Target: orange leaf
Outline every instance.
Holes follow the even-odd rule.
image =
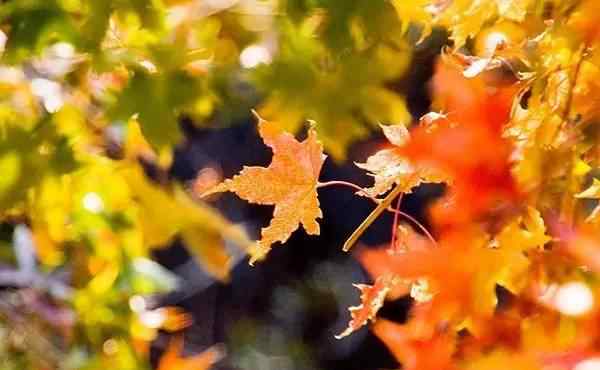
[[[173,306],[169,306],[158,309],[164,314],[164,320],[161,326],[161,328],[169,332],[179,331],[189,326],[193,323],[193,319],[191,315],[182,309],[178,307]]]
[[[223,356],[222,350],[221,350],[216,347],[212,347],[199,354],[185,358],[181,357],[181,353],[183,349],[183,340],[181,337],[177,337],[172,339],[168,347],[162,356],[159,361],[157,370],[208,370],[212,365],[220,360]]]
[[[322,217],[316,190],[319,175],[325,158],[322,145],[316,138],[316,132],[313,128],[309,129],[307,139],[299,143],[291,134],[284,132],[274,124],[259,118],[259,133],[263,140],[273,151],[273,157],[269,167],[244,167],[240,173],[232,178],[225,181],[207,192],[203,196],[217,192],[228,191],[234,192],[240,197],[252,203],[268,205],[276,205],[270,225],[261,231],[262,238],[250,252],[250,263],[263,259],[270,250],[272,245],[277,242],[284,243],[297,228],[302,224],[307,233],[313,235],[319,234],[320,228],[317,219]]]
[[[436,332],[431,337],[417,335],[411,326],[406,325],[402,325],[386,320],[381,319],[373,327],[373,331],[376,336],[380,338],[402,365],[402,368],[406,370],[443,370],[454,369],[452,362],[452,357],[455,346],[453,338],[444,333]]]
[[[353,284],[361,293],[360,297],[361,303],[359,306],[350,307],[349,310],[351,315],[351,319],[347,328],[341,333],[335,336],[338,340],[349,335],[363,326],[368,323],[369,320],[374,321],[378,311],[382,306],[388,293],[394,284],[394,279],[388,276],[381,276],[376,280],[374,285],[358,284]]]
[[[458,231],[445,233],[436,246],[418,246],[403,253],[390,254],[386,249],[375,249],[365,250],[360,254],[359,258],[367,270],[376,276],[393,276],[401,281],[413,282],[424,278],[428,285],[426,295],[432,297],[424,302],[418,302],[412,307],[413,321],[422,323],[423,331],[427,327],[435,327],[436,323],[445,322],[459,326],[465,322],[475,326],[492,315],[495,307],[495,285],[500,273],[504,267],[501,251],[487,248],[485,236],[476,229],[462,229]]]
[[[595,0],[586,0],[581,2],[578,8],[573,13],[569,19],[568,24],[578,33],[585,43],[589,44],[596,42],[600,39],[600,25],[599,27],[600,3]]]
[[[443,181],[443,177],[430,171],[419,170],[413,166],[407,158],[394,149],[403,146],[410,138],[410,134],[404,125],[395,125],[383,126],[381,127],[385,136],[392,145],[392,148],[381,150],[369,157],[365,163],[354,163],[360,168],[368,171],[374,179],[374,185],[370,188],[364,189],[368,196],[375,197],[385,193],[391,189],[394,184],[401,186],[405,193],[410,192],[412,188],[417,186],[422,182],[439,182]],[[364,193],[358,192],[359,196]]]
[[[514,203],[519,195],[511,171],[510,157],[512,150],[511,143],[502,137],[502,128],[508,121],[513,98],[516,92],[516,86],[489,86],[481,75],[471,79],[465,78],[459,70],[442,62],[438,64],[433,82],[437,105],[448,113],[444,115],[439,115],[426,124],[422,124],[413,131],[407,144],[397,149],[400,154],[406,156],[415,165],[438,170],[452,178],[448,194],[434,210],[434,215],[436,223],[466,223],[501,205]]]

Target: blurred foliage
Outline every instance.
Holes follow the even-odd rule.
[[[598,122],[600,6],[593,0],[81,0],[7,0],[0,5],[0,287],[0,366],[4,369],[149,369],[149,345],[161,330],[173,332],[190,325],[191,316],[174,307],[153,307],[150,297],[181,287],[177,277],[152,259],[153,251],[181,239],[201,267],[216,280],[227,281],[233,260],[230,244],[254,260],[263,258],[273,244],[285,241],[302,224],[310,234],[319,234],[318,187],[340,184],[318,182],[324,151],[337,161],[345,159],[348,146],[382,125],[391,145],[358,165],[376,178],[372,189],[345,183],[376,203],[376,208],[349,239],[346,249],[400,196],[423,182],[446,182],[449,191],[431,210],[433,232],[396,209],[389,251],[362,255],[362,262],[375,278],[375,285],[358,285],[363,304],[352,308],[352,320],[345,336],[375,318],[386,297],[408,294],[418,303],[407,325],[383,322],[374,329],[407,369],[478,368],[507,368],[515,351],[522,369],[540,361],[554,369],[575,369],[557,356],[562,352],[582,361],[599,351],[597,330],[582,342],[575,339],[593,328],[599,310],[589,308],[578,322],[557,297],[542,297],[544,289],[574,288],[598,295],[598,183],[593,177],[598,167]],[[261,118],[262,137],[275,154],[269,168],[251,167],[215,190],[236,192],[250,201],[276,206],[273,220],[258,243],[197,196],[219,181],[218,175],[199,177],[191,189],[167,176],[175,148],[185,140],[178,123],[184,116],[200,126],[220,127],[244,121],[252,107]],[[435,27],[447,27],[449,38],[432,81],[433,108],[410,133],[404,128],[413,120],[398,87],[413,63],[413,52]],[[159,369],[208,368],[223,355],[218,347],[187,357],[179,338],[166,345]],[[243,344],[237,361],[247,366],[276,365],[282,348],[275,346],[273,354],[255,353]],[[495,288],[505,288],[515,303],[502,312]],[[248,333],[240,342],[264,342],[263,333]],[[520,333],[518,341],[505,333],[504,325]],[[413,223],[419,232],[397,222],[400,216]],[[291,135],[309,133],[304,142]],[[298,358],[306,351],[298,345]]]
[[[300,131],[306,118],[322,122],[315,128],[329,153],[342,160],[350,142],[365,136],[379,122],[407,123],[410,119],[403,97],[388,87],[406,72],[412,52],[393,7],[388,1],[314,1],[56,0],[9,0],[0,4],[0,172],[0,216],[3,222],[0,285],[17,290],[1,298],[1,368],[64,369],[143,369],[148,367],[148,346],[160,330],[178,330],[189,323],[183,313],[152,307],[146,297],[177,288],[179,279],[152,260],[152,251],[180,238],[209,275],[226,281],[233,261],[224,243],[233,243],[245,253],[253,245],[243,231],[196,198],[190,190],[164,176],[172,160],[173,150],[184,139],[178,123],[183,115],[199,125],[229,125],[246,118],[250,109],[259,103],[259,112],[289,131]],[[178,358],[178,344],[167,351],[161,368],[178,369],[188,366]],[[149,166],[157,170],[152,178],[145,171]]]
[[[248,167],[204,193],[229,191],[254,204],[276,204],[270,226],[262,230],[259,253],[251,249],[251,261],[262,259],[276,241],[283,243],[301,224],[308,235],[320,234],[317,219],[322,216],[317,189],[330,186],[346,186],[374,202],[374,209],[350,235],[342,249],[347,252],[385,211],[394,214],[390,243],[376,249],[362,249],[356,256],[372,277],[372,284],[356,283],[360,304],[351,307],[348,327],[336,337],[340,340],[375,320],[386,301],[409,295],[413,302],[407,319],[400,323],[378,319],[371,328],[405,370],[468,369],[579,370],[600,368],[598,281],[600,270],[600,196],[598,136],[600,2],[593,0],[394,0],[387,2],[288,1],[278,27],[276,56],[266,65],[258,66],[252,80],[266,96],[259,110],[259,133],[274,154],[268,167]],[[431,34],[434,27],[447,28],[449,41],[441,51],[430,84],[432,107],[409,131],[405,125],[410,118],[399,96],[385,86],[402,75],[410,58],[405,45],[417,45]],[[318,139],[335,159],[342,158],[348,143],[362,135],[368,123],[381,121],[388,145],[357,165],[374,178],[373,186],[366,188],[340,180],[319,182],[322,151]],[[445,193],[429,207],[428,228],[401,210],[402,197],[426,182],[445,182]],[[279,125],[292,132],[305,117],[318,120],[302,143],[272,127]],[[310,153],[298,146],[313,143]]]

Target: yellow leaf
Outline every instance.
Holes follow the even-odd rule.
[[[17,151],[9,151],[0,156],[0,170],[3,174],[3,175],[0,181],[0,194],[10,191],[11,187],[15,186],[21,174],[22,168],[21,159]]]
[[[180,233],[187,247],[206,271],[222,281],[227,279],[230,266],[230,259],[224,249],[223,238],[230,239],[238,246],[247,251],[252,243],[240,228],[230,223],[214,210],[206,205],[195,202],[184,192],[176,190],[171,193],[148,180],[139,166],[128,166],[123,169],[122,173],[137,200],[141,215],[140,220],[144,234],[145,242],[152,247],[164,246],[176,235]]]
[[[594,178],[592,183],[587,189],[580,193],[575,195],[576,198],[593,199],[600,199],[600,180]],[[596,220],[600,214],[600,205],[596,205],[596,206],[586,219],[586,222],[592,222]]]
[[[388,89],[374,86],[363,88],[361,96],[362,103],[361,104],[362,112],[370,122],[391,122],[397,124],[408,124],[412,118],[405,101],[403,97],[395,93]],[[393,62],[398,63],[396,57]]]
[[[532,2],[531,0],[496,0],[497,5],[499,14],[501,16],[508,19],[519,22],[523,21],[527,13],[527,9]]]
[[[600,180],[594,178],[592,183],[587,189],[580,193],[575,195],[576,198],[596,199],[600,199]]]
[[[505,226],[493,242],[493,246],[497,247],[499,253],[498,258],[499,266],[502,266],[495,277],[497,283],[503,286],[512,292],[517,293],[521,287],[524,275],[529,265],[529,261],[524,253],[529,250],[542,247],[552,239],[546,233],[546,228],[543,220],[539,212],[534,208],[528,206],[527,214],[522,217],[517,219]]]
[[[431,34],[432,15],[427,8],[433,2],[429,0],[417,0],[413,1],[399,0],[393,0],[392,3],[401,21],[403,22],[402,27],[403,32],[406,32],[410,23],[415,23],[420,25],[424,28],[421,33],[421,39],[425,38]]]
[[[272,244],[279,242],[284,243],[295,230],[302,224],[307,233],[313,235],[319,234],[320,230],[317,219],[322,217],[316,190],[318,179],[325,157],[322,146],[317,140],[315,130],[311,128],[305,141],[299,142],[290,134],[282,131],[275,124],[259,119],[259,132],[263,140],[273,151],[273,158],[269,167],[244,167],[240,173],[218,185],[203,195],[226,191],[234,192],[240,197],[252,203],[271,205],[275,205],[273,216],[269,226],[261,230],[262,238],[250,252],[250,263],[263,259],[271,248]]]
[[[442,24],[450,27],[451,31],[450,37],[454,42],[454,50],[458,49],[464,46],[468,39],[472,38],[480,32],[486,22],[496,14],[497,9],[493,1],[483,0],[477,0],[473,1],[460,1],[448,8],[445,12],[446,19],[441,20]]]
[[[596,99],[589,97],[597,96],[600,92],[600,55],[594,53],[590,58],[582,61],[580,67],[576,83],[573,87],[572,96],[572,111],[582,116],[581,122],[597,118],[600,111]]]

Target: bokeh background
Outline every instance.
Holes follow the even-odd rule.
[[[159,364],[175,339],[183,337],[183,356],[188,358],[220,343],[228,352],[216,369],[262,370],[277,369],[365,370],[398,367],[383,345],[365,328],[340,341],[333,338],[349,323],[348,307],[358,305],[358,291],[351,284],[371,281],[352,254],[342,252],[342,243],[373,209],[373,204],[345,186],[318,189],[323,216],[319,237],[307,236],[301,229],[283,246],[276,246],[265,260],[251,267],[242,251],[257,239],[272,215],[272,208],[250,205],[229,192],[201,199],[200,194],[212,185],[239,172],[243,165],[269,165],[271,153],[258,136],[252,110],[300,138],[306,135],[307,119],[316,121],[315,129],[328,156],[319,181],[341,180],[368,187],[372,180],[355,166],[386,145],[378,124],[409,124],[430,110],[429,80],[448,35],[437,29],[430,34],[418,18],[423,6],[409,6],[401,0],[8,0],[0,2],[0,369],[71,370],[149,370],[148,353],[153,367],[162,370],[180,370],[179,357]],[[439,185],[424,185],[403,198],[402,209],[427,226],[427,203],[444,191]],[[389,243],[393,219],[385,214],[361,237],[359,249]],[[409,297],[386,303],[379,316],[402,322],[411,303]],[[222,219],[220,215],[247,231],[247,237]]]
[[[369,277],[352,255],[341,251],[343,242],[370,212],[373,206],[370,200],[354,195],[352,189],[335,187],[319,189],[319,198],[324,215],[321,225],[321,235],[313,237],[297,231],[284,246],[275,247],[266,260],[250,267],[245,256],[239,255],[228,284],[215,281],[197,265],[180,242],[156,252],[158,261],[184,279],[183,289],[156,298],[156,305],[177,305],[194,315],[194,324],[184,331],[188,350],[195,352],[215,343],[225,343],[228,353],[226,359],[217,364],[216,369],[263,370],[314,369],[347,370],[394,369],[397,363],[380,341],[365,328],[341,340],[333,338],[346,327],[349,318],[348,307],[358,304],[358,291],[350,284],[371,282]],[[243,165],[268,166],[271,155],[258,136],[255,118],[249,113],[222,129],[200,129],[189,118],[181,121],[185,134],[185,143],[177,149],[172,167],[168,175],[193,186],[199,174],[206,173],[228,178],[239,172]],[[439,51],[446,41],[446,34],[437,30],[431,38],[417,47],[409,70],[402,78],[392,82],[389,87],[406,97],[409,109],[414,118],[429,112],[429,81]],[[338,161],[328,158],[319,180],[344,180],[366,187],[373,181],[352,163],[363,160],[386,144],[382,135],[374,132],[370,137],[350,146],[346,160]],[[214,200],[214,204],[232,221],[243,225],[253,235],[258,236],[261,227],[267,224],[272,212],[272,207],[252,205],[227,192]],[[444,191],[440,185],[426,183],[403,199],[402,209],[427,226],[426,204]],[[393,216],[383,215],[361,238],[362,248],[389,243]],[[403,322],[411,302],[410,296],[387,302],[380,313],[381,317]],[[154,360],[158,360],[168,334],[158,338],[153,353]],[[263,98],[256,91],[244,90],[247,99],[259,101]]]

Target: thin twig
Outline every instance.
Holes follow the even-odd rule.
[[[317,184],[317,188],[321,188],[331,186],[345,186],[354,189],[363,194],[367,199],[371,200],[375,204],[379,205],[385,200],[378,199],[368,194],[364,189],[357,185],[350,182],[336,180],[336,181],[321,182]],[[385,210],[399,216],[401,216],[408,220],[415,225],[418,229],[422,231],[427,238],[435,245],[437,245],[436,241],[432,234],[417,220],[412,216],[398,209],[395,209],[389,206],[389,203]]]
[[[401,194],[403,189],[399,186],[395,187],[383,200],[367,217],[358,227],[351,235],[344,244],[343,249],[344,251],[348,251],[356,242],[358,239],[371,224],[380,216],[382,212],[386,210],[397,196]]]
[[[369,195],[363,188],[353,183],[344,181],[336,180],[334,181],[320,182],[317,184],[317,188],[321,188],[326,187],[339,185],[342,186],[350,187],[365,195],[368,198],[377,200]]]
[[[397,252],[398,251],[396,245],[397,241],[398,219],[398,213],[400,210],[401,203],[403,198],[403,194],[401,194],[398,198],[397,202],[396,203],[393,221],[392,228],[391,248],[393,248],[393,250]]]

